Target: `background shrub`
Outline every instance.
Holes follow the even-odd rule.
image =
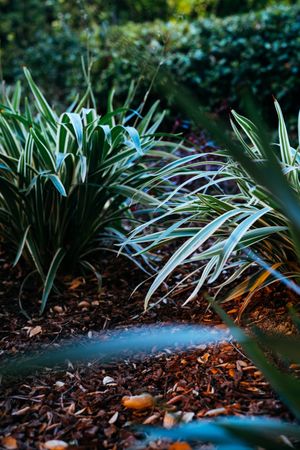
[[[5,0],[0,0],[1,14],[0,43],[2,75],[7,84],[14,84],[16,80],[23,77],[23,66],[29,66],[32,72],[40,81],[41,87],[45,89],[52,102],[68,102],[70,97],[74,97],[74,93],[82,88],[83,79],[81,65],[81,56],[86,53],[85,47],[81,41],[78,33],[74,33],[57,8],[54,7],[55,2],[41,2],[37,0],[27,0],[25,5],[24,1],[20,0],[9,1]]]
[[[300,89],[298,56],[300,49],[300,5],[290,7],[273,7],[258,13],[253,13],[222,19],[203,19],[190,23],[186,21],[165,23],[159,22],[140,25],[132,23],[109,31],[103,43],[98,37],[98,48],[95,54],[95,80],[99,80],[98,87],[99,92],[105,92],[113,82],[119,94],[124,93],[129,80],[140,78],[140,96],[148,86],[156,68],[161,62],[172,72],[177,80],[191,89],[205,107],[215,110],[227,110],[228,105],[235,106],[239,97],[239,92],[247,83],[259,97],[260,103],[264,105],[267,116],[275,119],[272,103],[272,94],[284,102],[287,116],[296,115],[297,107],[295,100]],[[154,82],[153,93],[156,94]]]
[[[274,0],[246,0],[242,1],[236,0],[168,0],[169,9],[170,14],[177,15],[183,14],[184,16],[199,17],[211,14],[221,17],[248,12],[251,10],[259,10],[279,3]],[[293,4],[297,1],[289,0],[279,2],[282,4]]]
[[[239,2],[239,7],[232,1],[207,0],[201,1],[160,0],[153,2],[142,0],[131,2],[127,0],[107,2],[100,0],[89,2],[78,0],[75,9],[69,2],[53,0],[45,2],[28,0],[25,9],[21,0],[0,0],[1,10],[1,28],[0,33],[3,77],[9,85],[22,75],[22,65],[27,65],[49,95],[52,103],[58,101],[65,104],[75,91],[82,91],[86,88],[81,66],[81,56],[86,57],[89,47],[94,59],[93,73],[96,92],[105,106],[108,91],[114,83],[119,95],[125,96],[130,81],[142,77],[137,93],[141,100],[157,66],[162,62],[174,75],[178,81],[189,86],[199,98],[202,104],[211,110],[227,111],[228,106],[237,106],[238,92],[246,80],[265,105],[267,116],[274,117],[271,99],[272,93],[285,104],[287,118],[294,117],[297,112],[295,101],[299,88],[300,6],[272,6],[265,10],[222,19],[213,17],[197,19],[199,15],[207,15],[213,12],[222,16],[241,12],[241,5],[246,11],[264,7],[275,2],[268,0]],[[147,23],[134,23],[158,18],[162,19]],[[154,82],[153,97],[157,98],[158,93]],[[294,3],[288,0],[283,3]]]

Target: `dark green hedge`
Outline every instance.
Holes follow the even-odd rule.
[[[132,23],[110,30],[106,36],[101,35],[95,43],[95,84],[99,92],[106,92],[109,86],[115,85],[118,94],[125,95],[130,81],[140,79],[138,91],[140,99],[148,86],[157,66],[161,63],[173,73],[176,80],[188,86],[206,107],[215,110],[227,104],[234,106],[238,101],[240,89],[246,84],[250,85],[257,97],[258,102],[264,105],[267,114],[273,114],[272,93],[280,100],[286,113],[292,116],[297,114],[299,105],[300,79],[300,5],[289,7],[273,7],[258,13],[251,13],[240,16],[234,16],[224,19],[204,19],[190,23],[185,21],[170,23],[157,22],[139,25]],[[153,93],[155,97],[155,82]]]
[[[113,27],[95,12],[90,30],[92,51],[94,57],[93,82],[98,99],[105,105],[107,93],[114,84],[121,97],[126,95],[131,80],[141,79],[137,91],[137,102],[142,99],[157,67],[160,63],[171,72],[178,81],[188,86],[204,105],[211,110],[219,110],[238,105],[239,90],[246,83],[250,84],[260,103],[264,105],[266,114],[273,118],[272,93],[280,100],[286,113],[291,117],[296,117],[300,87],[299,67],[300,53],[300,4],[292,6],[271,7],[261,12],[226,18],[202,19],[191,22],[183,20],[167,22],[157,21],[140,24],[132,23]],[[56,20],[58,11],[53,7],[35,0],[29,0],[31,14],[25,8],[20,20],[22,0],[14,0],[14,10],[8,0],[0,0],[4,2],[0,35],[2,50],[2,72],[9,85],[22,75],[22,64],[28,66],[51,100],[66,103],[72,98],[75,90],[83,91],[85,87],[81,66],[81,56],[86,54],[87,31],[84,27],[85,19],[79,10],[77,18],[61,6],[62,20]],[[157,82],[153,84],[152,97],[161,97],[161,92],[156,91]],[[62,6],[68,2],[59,2]]]

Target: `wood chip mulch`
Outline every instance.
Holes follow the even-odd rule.
[[[2,449],[45,449],[51,440],[60,440],[68,444],[68,449],[105,449],[120,450],[134,447],[152,449],[169,449],[171,444],[154,442],[144,447],[139,433],[132,428],[140,423],[170,426],[176,423],[225,415],[265,415],[288,420],[292,419],[286,408],[278,399],[262,375],[233,342],[217,346],[202,346],[192,351],[174,354],[168,349],[153,356],[147,356],[141,360],[125,360],[120,363],[102,364],[94,360],[85,365],[74,366],[70,363],[58,371],[47,369],[33,375],[2,384],[0,398],[0,443]],[[185,294],[171,296],[163,302],[143,313],[144,296],[150,283],[144,285],[129,299],[133,290],[145,277],[138,269],[122,259],[103,261],[103,289],[98,297],[95,280],[79,278],[69,281],[61,296],[53,295],[43,316],[37,317],[39,295],[35,288],[26,291],[22,304],[33,317],[30,321],[20,314],[17,298],[22,274],[8,264],[3,254],[0,266],[0,301],[1,307],[0,352],[2,361],[10,355],[19,355],[36,349],[58,347],[63,340],[83,336],[88,339],[108,330],[128,328],[135,325],[180,323],[199,324],[223,327],[218,317],[207,306],[206,300],[201,296],[184,307],[180,305],[186,298]],[[277,321],[281,324],[286,310],[285,303],[291,300],[290,294],[281,289],[279,297],[276,289],[262,294],[249,313],[252,322],[261,323],[276,312]],[[124,408],[122,397],[150,393],[156,402],[150,408],[140,411]],[[231,304],[228,309],[234,318],[236,312],[236,305]]]

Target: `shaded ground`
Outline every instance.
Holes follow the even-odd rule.
[[[140,443],[140,436],[132,431],[132,425],[146,423],[167,425],[174,420],[187,421],[203,417],[212,417],[223,414],[244,414],[267,415],[290,419],[289,413],[273,393],[260,373],[234,344],[226,344],[213,347],[201,347],[196,350],[175,355],[167,349],[156,356],[139,361],[126,360],[119,364],[101,365],[95,361],[85,366],[74,367],[70,364],[59,372],[48,370],[12,383],[2,385],[0,403],[0,437],[11,436],[16,447],[5,447],[9,441],[2,439],[3,448],[34,449],[44,449],[43,444],[52,439],[61,439],[69,444],[68,448],[81,449],[125,449]],[[186,298],[183,287],[182,292],[144,313],[143,305],[147,284],[143,286],[129,299],[131,292],[144,277],[140,271],[122,259],[103,261],[104,273],[104,286],[99,298],[94,280],[71,280],[61,297],[52,297],[44,317],[30,320],[19,314],[17,298],[21,275],[3,260],[1,264],[1,320],[0,341],[2,358],[37,348],[58,346],[64,339],[77,336],[93,337],[104,330],[128,327],[145,323],[162,323],[179,322],[222,326],[218,317],[207,309],[207,302],[201,297],[184,307],[178,307]],[[279,293],[275,290],[262,293],[249,315],[250,321],[263,323],[265,316],[274,317],[274,308],[278,323],[284,322],[285,304],[292,299],[282,288]],[[141,412],[125,409],[121,401],[123,396],[140,394],[145,392],[149,393],[157,399],[154,407]],[[24,308],[38,297],[34,289],[26,292],[23,302]],[[153,442],[148,449],[169,448],[167,444]],[[234,316],[237,311],[236,305],[229,305],[228,310]]]

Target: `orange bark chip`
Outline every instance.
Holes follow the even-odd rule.
[[[11,450],[18,449],[18,447],[17,442],[15,438],[11,436],[7,436],[2,438],[1,443],[4,448],[8,450]]]
[[[231,368],[231,370],[230,368],[228,372],[230,376],[230,377],[234,378],[235,376],[235,370]]]
[[[152,395],[147,393],[143,394],[134,396],[126,396],[122,398],[122,404],[127,408],[133,409],[140,410],[151,408],[156,404]]]
[[[192,450],[191,446],[186,442],[175,442],[169,446],[169,450]]]

